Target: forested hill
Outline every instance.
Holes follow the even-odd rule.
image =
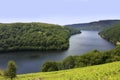
[[[69,28],[66,28],[63,26],[56,25],[43,23],[18,23],[2,24],[1,22],[0,27],[0,51],[11,51],[28,50],[42,50],[40,51],[45,50],[60,50],[67,49],[69,46],[69,38],[71,34],[79,33],[81,31],[72,29]]]
[[[74,24],[66,25],[68,27],[76,28],[82,30],[100,30],[98,31],[105,29],[103,28],[110,27],[112,25],[117,24],[115,23],[120,23],[120,20],[99,20],[101,21],[97,21],[88,23]]]
[[[115,24],[117,25],[114,25],[110,28],[104,30],[99,33],[102,37],[113,43],[117,45],[120,45],[120,24]]]

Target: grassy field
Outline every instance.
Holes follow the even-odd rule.
[[[67,70],[64,70],[52,72],[47,72],[33,73],[27,74],[17,75],[17,78],[14,80],[120,80],[120,60],[119,62],[107,63],[107,64],[92,66],[85,67],[83,68],[79,68]],[[10,79],[6,79],[1,76],[0,79],[1,80],[8,80]]]

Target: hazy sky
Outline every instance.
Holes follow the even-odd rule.
[[[0,0],[0,22],[44,22],[58,24],[64,25],[65,24],[80,23],[85,22],[89,22],[104,19],[120,19],[120,0]]]

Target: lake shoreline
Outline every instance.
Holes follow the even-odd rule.
[[[68,49],[63,51],[42,51],[44,52],[38,51],[30,51],[14,52],[7,52],[3,54],[4,53],[0,53],[0,67],[1,69],[5,69],[7,65],[7,62],[10,60],[14,60],[16,63],[18,67],[17,75],[18,74],[38,72],[40,71],[42,64],[46,62],[47,61],[60,61],[67,57],[71,55],[75,56],[77,55],[81,55],[88,52],[96,49],[97,50],[101,51],[105,51],[113,49],[116,46],[114,45],[113,44],[109,42],[104,39],[103,39],[98,35],[98,31],[80,31],[83,33],[79,34],[73,35],[69,38],[69,42],[70,44]]]

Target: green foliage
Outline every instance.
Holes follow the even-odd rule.
[[[65,28],[69,30],[71,35],[78,34],[76,33],[81,33],[79,29],[72,28],[70,27],[66,27],[65,25]]]
[[[99,52],[98,50],[94,50],[85,54],[78,56],[70,56],[64,59],[63,61],[59,62],[58,63],[60,65],[56,65],[56,66],[60,68],[57,68],[57,70],[68,69],[82,67],[94,65],[102,64],[110,62],[119,61],[120,61],[120,46],[118,46],[114,49],[109,51],[103,52]],[[48,70],[45,71],[49,71],[49,68],[53,67],[51,66],[57,64],[56,62],[55,64],[53,62],[51,62],[51,63],[53,63],[53,64],[50,64],[50,66],[42,67],[43,70],[44,68]],[[49,64],[47,63],[45,63],[44,66]]]
[[[11,51],[28,50],[42,50],[40,51],[45,50],[63,50],[68,48],[69,46],[69,38],[71,34],[76,34],[74,33],[79,32],[77,30],[66,28],[63,26],[55,25],[51,24],[39,23],[14,23],[10,24],[0,24],[0,51]]]
[[[115,62],[101,65],[91,66],[82,68],[78,68],[66,70],[57,71],[53,72],[44,72],[36,73],[24,74],[18,75],[16,79],[14,80],[119,80],[120,78],[120,60],[119,62]],[[0,80],[5,80],[4,78],[0,77]]]
[[[9,61],[8,64],[6,71],[4,72],[4,76],[10,78],[11,80],[16,77],[16,69],[17,71],[16,65],[14,61]]]
[[[58,63],[57,62],[53,62],[47,61],[49,62],[44,63],[42,67],[42,72],[43,72],[56,71],[58,70]]]
[[[61,62],[51,62],[53,61],[49,62],[49,61],[44,63],[42,66],[41,72],[42,71],[43,72],[56,71],[66,69],[70,69],[75,67],[75,60],[73,56],[69,56],[66,58]]]
[[[0,76],[3,76],[4,75],[4,71],[0,69]]]
[[[65,69],[69,69],[74,68],[75,64],[75,60],[73,56],[69,56],[63,60],[62,63],[62,68]]]
[[[115,44],[118,44],[116,43],[120,42],[120,24],[115,24],[117,25],[114,25],[110,28],[108,28],[104,30],[99,33],[101,36],[102,37]]]

